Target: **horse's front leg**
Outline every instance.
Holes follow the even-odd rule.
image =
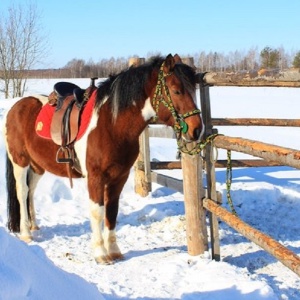
[[[119,260],[124,258],[121,252],[117,243],[116,232],[116,225],[119,206],[119,199],[121,192],[128,177],[129,173],[119,177],[118,181],[113,184],[106,185],[104,192],[105,213],[104,232],[104,245],[109,255],[112,260]]]
[[[90,202],[90,212],[92,235],[92,245],[95,259],[98,263],[105,264],[109,264],[116,260],[124,258],[117,244],[115,231],[117,215],[118,213],[119,197],[129,173],[119,177],[119,180],[113,184],[109,183],[104,186],[97,176],[91,176],[91,171],[88,178],[88,187],[91,201]],[[103,228],[103,220],[104,222],[104,231]]]
[[[91,238],[92,242],[92,247],[94,252],[94,256],[96,261],[101,264],[110,264],[113,262],[108,254],[104,245],[104,241],[102,231],[104,216],[104,207],[103,203],[97,203],[91,199],[90,204],[90,217],[92,234]]]
[[[105,211],[104,206],[104,186],[103,179],[100,172],[98,168],[91,163],[87,178],[87,185],[89,194],[90,202],[90,213],[91,237],[91,241],[94,257],[97,262],[101,264],[108,264],[112,263],[112,262],[104,246],[103,231],[103,224]]]

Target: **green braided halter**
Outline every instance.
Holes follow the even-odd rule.
[[[163,62],[159,70],[158,79],[156,87],[152,101],[154,109],[156,113],[154,120],[156,121],[160,103],[163,103],[165,107],[167,107],[171,113],[175,121],[173,128],[177,136],[177,140],[179,140],[181,133],[185,134],[188,130],[188,126],[184,119],[190,116],[201,113],[199,109],[195,109],[189,112],[182,114],[178,114],[173,104],[170,94],[169,90],[166,84],[165,78],[171,75],[172,72],[165,74],[163,70],[164,62]],[[163,95],[163,90],[166,96],[165,98]]]

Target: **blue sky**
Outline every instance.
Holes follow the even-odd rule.
[[[135,55],[144,57],[151,53],[172,54],[178,53],[183,56],[190,55],[201,52],[217,51],[225,54],[235,50],[244,51],[257,47],[259,51],[266,46],[274,48],[283,47],[287,51],[300,51],[300,0],[185,0],[58,0],[36,0],[37,7],[41,13],[40,20],[49,40],[50,49],[49,55],[45,61],[45,67],[62,67],[73,58],[83,59],[87,61],[91,59],[96,62],[104,58],[116,57],[129,57]],[[5,12],[11,3],[20,3],[26,6],[27,0],[0,0],[0,13]]]

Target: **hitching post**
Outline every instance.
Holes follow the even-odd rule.
[[[204,197],[204,191],[202,183],[202,161],[199,154],[197,155],[191,155],[183,152],[181,155],[183,178],[183,185],[184,199],[186,222],[186,227],[187,243],[188,253],[195,256],[204,253],[208,248],[208,243],[205,216],[205,210],[203,207],[202,200]],[[196,145],[192,143],[188,146],[192,147]]]
[[[197,81],[200,86],[200,97],[201,103],[202,119],[205,127],[204,140],[211,135],[217,133],[217,131],[213,129],[212,123],[211,112],[210,98],[209,91],[209,85],[205,81],[205,74],[198,73],[197,76]],[[214,163],[212,162],[213,150],[213,146],[210,142],[205,148],[204,161],[205,159],[206,173],[207,193],[206,197],[218,203],[218,197],[216,189],[216,183]],[[208,212],[210,227],[211,244],[212,252],[212,258],[219,262],[220,258],[220,252],[218,220],[216,216],[210,212]]]
[[[202,182],[202,160],[199,154],[193,155],[181,152],[181,157],[183,177],[183,185],[184,199],[186,222],[186,227],[187,243],[188,253],[195,256],[203,253],[208,250],[208,243],[205,210],[203,206],[202,201],[205,195]],[[187,146],[191,149],[195,147],[196,141]],[[194,65],[193,61],[190,61],[191,64]]]

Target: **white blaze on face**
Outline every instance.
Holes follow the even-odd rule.
[[[142,112],[142,115],[145,121],[149,121],[150,119],[156,115],[156,114],[151,104],[150,98],[148,98],[147,100],[146,98],[145,104],[141,112]]]

